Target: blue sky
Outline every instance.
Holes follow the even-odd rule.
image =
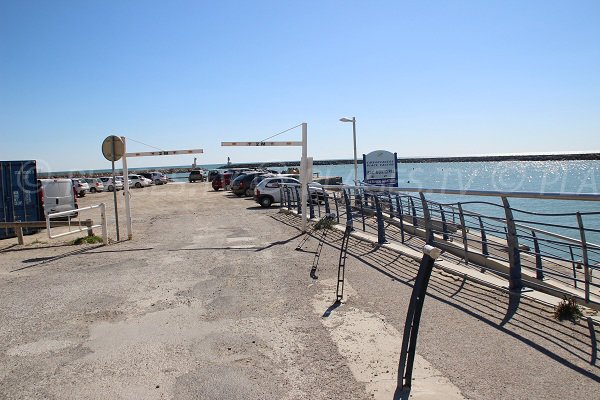
[[[222,163],[230,156],[233,162],[300,159],[300,148],[221,148],[220,141],[259,140],[302,122],[308,122],[309,155],[317,159],[352,158],[352,124],[338,122],[341,116],[356,116],[359,155],[379,148],[394,151],[401,157],[600,150],[600,1],[180,1],[127,0],[103,1],[45,1],[1,0],[0,9],[0,159],[37,159],[44,170],[108,168],[110,163],[101,156],[100,143],[109,134],[122,135],[162,149],[204,148],[198,163]],[[190,164],[193,156],[130,159],[131,166]],[[300,128],[282,135],[281,140],[298,140]],[[136,142],[129,142],[128,151],[153,150]]]

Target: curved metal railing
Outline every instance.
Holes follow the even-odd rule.
[[[488,270],[506,278],[511,289],[519,289],[525,286],[536,286],[560,294],[579,297],[588,303],[600,303],[600,285],[594,278],[600,268],[600,235],[600,207],[582,212],[580,208],[589,208],[589,202],[600,202],[600,194],[509,192],[375,187],[369,186],[325,185],[317,187],[309,186],[310,200],[307,205],[311,219],[334,212],[338,221],[376,235],[380,244],[397,241],[420,248],[424,243],[434,245],[462,259],[467,265]],[[533,199],[564,200],[577,207],[577,212],[546,212],[510,206],[513,199]],[[281,187],[282,206],[301,212],[299,187],[291,185]],[[450,202],[432,199],[435,195],[458,196],[460,201]],[[492,202],[488,198],[497,198],[499,202]]]

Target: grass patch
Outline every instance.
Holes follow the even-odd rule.
[[[332,229],[334,225],[338,224],[337,223],[335,218],[336,217],[331,215],[327,215],[315,223],[314,228],[315,230],[328,229]]]
[[[100,237],[95,235],[91,235],[93,236],[80,237],[71,242],[71,244],[75,245],[88,244],[92,244],[103,243],[103,239]]]
[[[580,307],[576,302],[575,298],[568,298],[566,295],[563,300],[555,307],[554,318],[559,321],[568,320],[574,323],[576,323],[579,319],[583,317],[583,313]]]

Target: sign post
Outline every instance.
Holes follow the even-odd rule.
[[[312,171],[309,178],[308,172],[312,170],[312,159],[307,158],[307,123],[301,123],[302,129],[302,141],[268,141],[246,142],[222,142],[221,146],[256,146],[260,147],[265,146],[302,146],[302,153],[300,167],[301,194],[302,210],[302,231],[306,233],[307,227],[307,210],[308,184],[309,180],[312,176]]]
[[[118,209],[116,191],[115,161],[119,161],[125,152],[125,146],[123,140],[117,136],[112,135],[105,138],[102,144],[102,151],[104,156],[107,160],[111,161],[112,171],[113,193],[113,197],[115,212],[116,238],[118,242],[120,240],[118,214]]]

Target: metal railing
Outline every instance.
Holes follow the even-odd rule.
[[[600,237],[600,206],[591,211],[561,212],[528,211],[511,206],[512,199],[532,199],[565,200],[571,204],[582,205],[576,201],[600,202],[600,194],[548,193],[444,190],[437,189],[393,188],[363,186],[309,186],[309,210],[311,218],[319,218],[324,214],[335,213],[337,221],[377,236],[378,243],[399,242],[419,249],[425,244],[434,245],[455,256],[471,267],[488,270],[506,278],[510,290],[518,290],[525,286],[537,287],[554,294],[579,297],[587,303],[600,303],[600,285],[593,280],[600,266],[600,245],[592,242],[589,237]],[[282,207],[299,212],[302,207],[299,197],[299,187],[288,185],[281,188]],[[436,201],[430,198],[434,195],[466,196],[455,202]],[[495,197],[497,202],[487,200]]]
[[[107,223],[104,203],[100,203],[100,204],[82,208],[77,208],[79,209],[47,214],[46,225],[48,236],[51,240],[57,238],[90,230],[94,228],[102,228],[102,234],[103,242],[106,246],[108,244]],[[73,220],[73,216],[85,211],[93,210],[96,209],[100,209],[101,224],[88,226],[81,219]],[[62,233],[53,235],[51,229],[51,219],[58,218],[63,218],[66,217],[68,222],[67,226],[69,231]]]

